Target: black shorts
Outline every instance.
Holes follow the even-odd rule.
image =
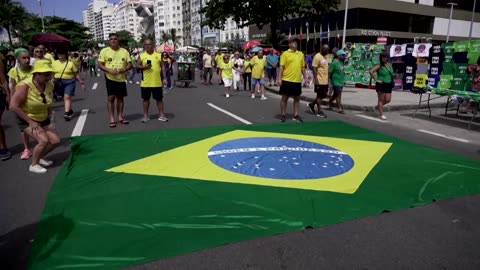
[[[315,85],[314,88],[314,92],[318,94],[317,95],[323,96],[327,96],[329,88],[329,87],[328,83],[327,85]]]
[[[153,99],[157,101],[162,101],[163,97],[163,88],[161,87],[141,87],[141,95],[143,100],[149,100],[153,95]]]
[[[377,92],[384,93],[392,93],[392,85],[389,83],[376,83],[376,85],[375,87]]]
[[[17,116],[18,122],[18,126],[21,132],[29,126],[28,122],[27,122],[22,119],[18,117]],[[42,121],[38,121],[32,120],[34,121],[40,125],[42,127],[48,126],[51,123],[50,118],[48,118]]]
[[[105,77],[106,82],[107,94],[109,96],[118,96],[123,97],[127,96],[127,87],[125,82],[121,82],[113,81]]]
[[[279,94],[282,95],[290,97],[296,97],[301,95],[302,93],[302,84],[300,83],[290,82],[286,81],[282,81],[281,88],[280,86]]]
[[[7,104],[6,103],[6,96],[2,91],[4,90],[0,89],[0,113],[4,112],[6,108]]]

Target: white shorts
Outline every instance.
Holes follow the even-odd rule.
[[[233,79],[231,78],[223,78],[222,80],[224,84],[224,87],[231,87],[233,82]]]

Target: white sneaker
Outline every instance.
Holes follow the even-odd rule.
[[[226,98],[229,98],[231,96],[228,94],[226,94]]]
[[[29,171],[33,173],[42,174],[47,172],[47,169],[44,168],[38,164],[33,166],[31,165],[30,164]]]
[[[133,81],[127,81],[131,84],[133,84]]]
[[[255,94],[252,94],[251,97],[253,99],[255,99]]]
[[[49,166],[53,165],[53,161],[42,159],[40,159],[39,162],[39,164],[45,167],[49,167]]]
[[[144,116],[141,121],[142,123],[146,123],[151,120],[149,118],[148,116]]]
[[[262,94],[261,100],[267,100],[267,98],[263,95]]]
[[[160,116],[159,115],[158,120],[164,122],[168,122],[168,118],[167,118],[164,116]]]
[[[381,115],[380,118],[383,120],[387,120],[387,117],[385,115]]]
[[[137,84],[137,85],[141,83],[137,81],[137,82],[134,83]]]

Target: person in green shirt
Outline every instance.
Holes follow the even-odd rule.
[[[330,98],[329,103],[329,110],[333,110],[333,101],[336,101],[338,113],[345,114],[341,102],[342,93],[345,82],[344,62],[347,54],[344,50],[338,50],[336,53],[336,57],[329,66],[329,76],[333,89],[333,93]]]
[[[97,74],[96,61],[95,57],[90,53],[91,54],[88,54],[87,62],[89,73],[90,71],[90,77],[95,76],[93,77],[97,77]]]
[[[136,84],[140,84],[140,82],[136,79],[136,75],[138,72],[136,66],[137,68],[137,60],[138,54],[135,52],[133,52],[131,56],[131,60],[132,66],[131,72],[129,78],[129,82],[131,85],[135,81]]]
[[[371,77],[376,81],[376,88],[378,99],[376,109],[377,109],[382,120],[387,120],[387,118],[384,114],[384,105],[388,104],[391,100],[392,90],[394,85],[393,78],[394,73],[392,65],[389,62],[389,58],[387,54],[382,53],[379,57],[380,63],[371,69],[370,72]]]

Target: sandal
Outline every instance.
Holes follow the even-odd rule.
[[[129,121],[124,119],[120,120],[119,121],[120,124],[128,125],[129,123]]]
[[[338,111],[339,114],[346,114],[345,111],[341,110],[342,111]]]
[[[116,122],[110,122],[109,125],[110,128],[115,128],[116,126]]]

